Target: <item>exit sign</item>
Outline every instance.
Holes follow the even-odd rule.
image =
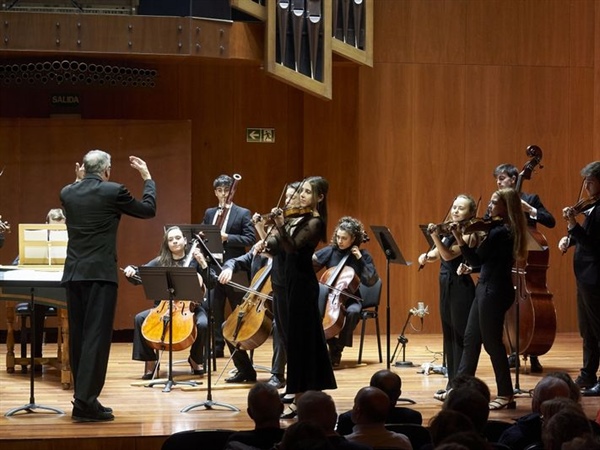
[[[246,141],[250,143],[275,143],[275,128],[247,128],[246,135]]]

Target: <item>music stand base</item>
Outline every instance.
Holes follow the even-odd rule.
[[[192,381],[175,381],[170,379],[168,380],[155,380],[147,384],[146,387],[152,388],[156,385],[166,385],[162,391],[163,392],[170,392],[173,386],[178,385],[185,385],[195,387],[199,385],[199,383]]]
[[[416,404],[416,401],[413,400],[408,398],[398,398],[397,402],[402,402],[410,404]]]
[[[229,410],[238,412],[241,410],[233,405],[225,403],[211,400],[207,400],[202,402],[190,405],[182,409],[181,412],[188,412],[193,409],[200,407],[203,407],[208,410],[213,409],[213,406],[220,406]]]
[[[398,361],[393,364],[397,367],[414,367],[414,364],[410,361]]]
[[[5,413],[6,417],[12,416],[21,411],[25,411],[28,413],[33,413],[37,410],[41,410],[50,411],[59,414],[65,414],[64,411],[57,408],[34,404],[36,403],[29,403],[29,404],[16,408],[14,408]]]

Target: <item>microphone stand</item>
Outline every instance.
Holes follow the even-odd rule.
[[[215,406],[220,406],[233,411],[239,411],[241,410],[233,405],[212,400],[212,370],[210,358],[212,346],[211,347],[211,342],[213,334],[214,320],[211,304],[212,290],[214,289],[209,289],[207,297],[208,332],[208,336],[206,350],[207,357],[209,358],[207,366],[207,397],[205,401],[197,403],[184,407],[180,412],[187,412],[198,407],[203,407],[210,410]],[[222,267],[209,250],[203,238],[198,236],[199,245],[203,248],[203,252],[208,258],[208,265],[207,269],[208,274],[207,279],[210,279],[211,271],[211,263],[221,271]]]

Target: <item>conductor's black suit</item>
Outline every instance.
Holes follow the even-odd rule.
[[[145,180],[142,201],[135,200],[124,185],[105,180],[98,174],[87,174],[82,180],[64,187],[59,195],[67,218],[66,222],[69,239],[62,283],[66,286],[70,333],[69,337],[71,370],[73,375],[75,407],[85,411],[94,411],[101,408],[97,399],[104,385],[112,335],[117,296],[118,278],[116,243],[117,230],[122,214],[143,218],[153,218],[156,212],[155,183],[152,179]]]

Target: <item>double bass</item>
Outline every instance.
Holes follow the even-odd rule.
[[[553,345],[556,333],[556,315],[552,293],[548,290],[546,282],[546,273],[548,268],[549,256],[548,244],[545,236],[534,227],[529,225],[528,230],[529,249],[525,267],[515,267],[513,279],[516,288],[517,298],[505,316],[505,335],[512,351],[525,356],[538,356],[547,353]],[[527,155],[531,158],[525,165],[518,178],[516,189],[520,194],[523,180],[531,178],[531,174],[536,165],[540,163],[542,156],[542,151],[537,145],[527,147]]]
[[[159,350],[168,350],[170,346],[172,351],[178,351],[186,349],[195,342],[197,335],[197,330],[194,312],[196,306],[195,302],[188,300],[172,300],[172,315],[170,314],[169,305],[170,300],[162,300],[148,315],[144,321],[141,328],[142,335],[150,347]],[[187,268],[191,261],[193,253],[198,245],[198,241],[194,239],[190,250],[186,256],[182,265]],[[169,329],[172,328],[172,339],[169,343]]]
[[[223,324],[223,337],[234,346],[242,350],[252,350],[263,344],[271,333],[273,316],[272,309],[268,302],[272,301],[272,288],[270,276],[273,265],[269,264],[258,270],[254,276],[241,304],[236,307]]]

